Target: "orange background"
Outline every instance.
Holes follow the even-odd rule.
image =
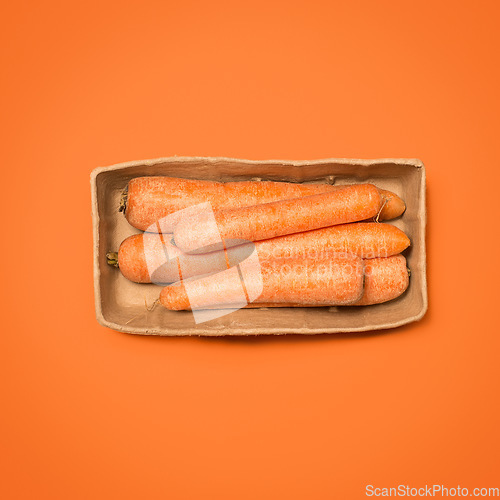
[[[499,381],[498,266],[493,260],[499,243],[498,230],[500,39],[498,2],[388,2],[270,1],[208,2],[3,2],[0,18],[2,141],[1,208],[5,217],[2,246],[1,423],[2,439],[0,497],[12,499],[296,499],[365,498],[365,485],[384,486],[438,484],[469,487],[500,486]],[[114,332],[98,325],[94,317],[89,174],[92,168],[124,161],[174,155],[228,156],[255,159],[418,157],[428,166],[428,250],[430,309],[423,321],[396,330],[370,334],[248,339],[144,338]]]

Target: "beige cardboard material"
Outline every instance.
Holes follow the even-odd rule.
[[[95,169],[91,176],[93,232],[94,236],[94,281],[96,316],[101,325],[126,333],[171,336],[200,335],[208,336],[282,334],[311,334],[366,331],[396,327],[421,319],[427,310],[426,260],[425,241],[426,210],[425,195],[425,167],[418,159],[379,159],[375,160],[333,159],[306,161],[255,161],[227,158],[171,157],[125,163]],[[227,181],[256,179],[312,183],[323,182],[342,184],[369,182],[396,193],[405,200],[408,208],[402,217],[390,222],[406,232],[413,244],[405,252],[411,272],[409,289],[396,300],[383,304],[361,307],[243,309],[205,323],[196,324],[190,311],[169,311],[158,305],[151,311],[147,311],[146,304],[151,308],[162,287],[152,284],[135,284],[125,279],[118,270],[107,265],[106,252],[117,250],[121,242],[128,236],[138,232],[128,224],[123,214],[118,212],[121,193],[131,178],[149,175],[162,175],[175,177]]]

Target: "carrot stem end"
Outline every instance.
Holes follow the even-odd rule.
[[[106,255],[107,260],[107,264],[116,268],[119,268],[118,255],[118,253],[116,252],[108,252]]]

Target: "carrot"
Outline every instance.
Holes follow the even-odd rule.
[[[406,264],[406,260],[404,256],[400,255],[395,255],[390,257],[370,259],[365,261],[365,287],[363,297],[354,305],[358,306],[376,304],[386,302],[394,299],[398,297],[408,288],[409,282],[409,273]]]
[[[157,283],[162,284],[170,283],[193,276],[197,276],[227,269],[227,260],[224,252],[214,252],[202,255],[186,255],[170,243],[171,235],[161,235],[154,233],[142,233],[130,236],[122,242],[117,253],[108,253],[108,263],[119,268],[124,277],[136,283]]]
[[[109,264],[119,268],[124,277],[134,282],[141,283],[150,283],[151,279],[145,257],[144,248],[143,233],[137,235],[133,235],[125,239],[120,245],[118,253],[107,253],[108,263]],[[157,252],[163,252],[163,248],[157,248]]]
[[[403,294],[409,286],[409,272],[406,266],[406,260],[404,256],[400,255],[395,255],[390,257],[384,258],[365,259],[365,278],[363,295],[360,300],[351,305],[357,306],[378,304],[393,300]],[[273,303],[249,304],[245,307],[251,308],[262,307],[305,307],[300,301],[295,303],[281,304]]]
[[[184,179],[168,177],[139,177],[131,180],[122,196],[120,211],[124,212],[129,223],[136,228],[142,230],[156,231],[155,222],[178,211],[203,202],[210,202],[214,210],[243,207],[334,191],[343,187],[326,184],[302,184],[282,182],[262,181],[246,181],[222,183],[212,181]],[[379,190],[385,202],[379,216],[379,220],[387,220],[401,215],[405,208],[404,202],[396,194],[383,190]],[[171,232],[176,222],[176,215],[168,221],[168,226],[163,227],[164,232]]]
[[[325,228],[283,236],[261,241],[255,243],[260,259],[279,258],[320,257],[337,252],[352,253],[363,258],[385,257],[400,253],[410,245],[410,241],[404,232],[396,227],[386,223],[367,223],[361,222],[333,226]]]
[[[406,211],[406,206],[403,200],[399,196],[394,193],[390,191],[379,189],[380,194],[383,199],[384,203],[379,215],[378,216],[378,220],[387,220],[394,219],[402,215]]]
[[[160,235],[153,233],[141,233],[129,237],[123,241],[117,254],[109,253],[108,263],[119,267],[123,275],[129,280],[140,283],[151,283],[150,268],[155,283],[170,283],[191,277],[225,270],[228,266],[237,264],[249,256],[253,250],[252,244],[227,249],[226,255],[221,250],[200,255],[183,253],[171,243],[171,234]],[[409,246],[410,241],[403,231],[388,223],[371,223],[346,224],[283,236],[254,243],[260,261],[272,259],[293,259],[298,258],[323,259],[338,253],[351,253],[363,258],[385,257],[400,253]],[[148,253],[147,259],[144,248],[144,239]]]
[[[404,256],[397,255],[385,258],[364,259],[365,269],[364,293],[359,301],[349,305],[358,306],[363,306],[383,303],[393,300],[403,294],[408,287],[409,283],[409,272],[406,266],[406,260]],[[245,308],[280,307],[317,307],[318,304],[305,303],[300,299],[296,301],[284,302],[271,302],[257,301],[247,304]],[[206,308],[232,308],[230,304],[220,304],[216,306],[212,305]],[[324,303],[320,306],[333,306],[340,304],[328,303]]]
[[[242,307],[249,302],[256,303],[282,303],[299,302],[306,305],[347,305],[357,302],[363,294],[363,261],[357,256],[340,256],[324,260],[289,261],[285,260],[264,261],[261,265],[240,267],[242,280],[235,268],[199,278],[175,283],[162,289],[159,300],[165,308],[173,310],[200,309],[217,307]]]
[[[186,253],[203,253],[221,248],[220,238],[226,246],[233,246],[242,241],[257,241],[315,229],[362,220],[376,215],[380,210],[382,201],[378,190],[372,184],[361,184],[359,185],[347,186],[329,193],[324,193],[301,198],[290,199],[247,207],[217,211],[205,210],[189,217],[183,217],[174,228],[174,239],[176,246]]]

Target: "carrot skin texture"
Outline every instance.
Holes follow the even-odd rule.
[[[400,253],[410,245],[410,241],[403,231],[387,223],[354,223],[341,225],[259,241],[254,244],[259,260],[313,258],[324,259],[339,253],[351,253],[363,258],[386,257]],[[171,244],[171,234],[162,234],[163,243],[167,249],[155,244],[159,237],[153,233],[141,233],[129,237],[122,242],[118,254],[119,266],[122,273],[127,279],[139,283],[151,283],[144,248],[144,237],[149,242],[147,246],[150,252],[158,253],[149,258],[158,268],[153,277],[156,283],[170,283],[191,277],[225,270],[228,264],[224,252],[220,251],[200,255],[183,253]],[[243,252],[237,247],[228,250],[228,257],[236,263],[240,261]]]
[[[405,257],[401,255],[396,255],[386,258],[382,258],[368,259],[364,260],[365,268],[365,278],[363,295],[360,300],[350,305],[355,306],[363,306],[384,303],[395,299],[402,295],[408,287],[409,283],[409,275]],[[317,307],[317,305],[305,304],[298,301],[294,302],[283,303],[269,302],[257,302],[251,303],[245,306],[247,308],[259,308],[266,307],[270,308],[279,307]],[[334,306],[337,304],[323,304],[323,306]],[[230,304],[219,308],[230,308]]]
[[[312,260],[304,261],[275,260],[262,262],[258,269],[253,268],[243,276],[245,290],[255,290],[256,282],[260,282],[262,293],[251,303],[284,303],[300,301],[305,304],[318,306],[327,304],[344,305],[355,303],[363,295],[364,269],[363,260],[354,256],[343,256],[321,261]],[[224,307],[238,302],[234,297],[241,297],[241,285],[227,279],[227,271],[191,280],[175,283],[162,289],[159,300],[164,307],[171,310],[186,310],[191,308],[191,301],[201,298],[204,302],[203,308]]]
[[[399,196],[392,192],[382,189],[378,189],[383,199],[384,204],[378,218],[380,220],[387,220],[394,219],[400,216],[405,212],[406,208],[406,204]]]
[[[364,260],[365,268],[365,279],[363,297],[351,306],[363,306],[384,303],[395,299],[402,295],[407,289],[409,285],[409,274],[405,257],[401,255],[395,255],[390,257],[369,259]],[[270,303],[266,304],[249,304],[247,308],[266,307],[304,307],[304,305],[299,303],[277,304]]]
[[[400,253],[410,245],[410,241],[404,232],[396,227],[386,223],[360,222],[333,226],[305,232],[297,233],[266,240],[259,241],[255,243],[260,259],[280,258],[320,257],[339,252],[351,253],[363,258],[386,257]]]
[[[171,235],[161,235],[154,233],[141,233],[127,237],[121,244],[118,251],[118,266],[124,277],[131,281],[138,283],[169,283],[181,279],[178,263],[174,256],[180,252],[170,243]],[[169,255],[174,258],[168,259]]]
[[[143,238],[142,234],[127,237],[120,245],[118,252],[118,266],[123,276],[129,280],[138,283],[151,283],[151,279],[148,270],[147,264],[145,258]],[[163,251],[161,248],[159,251]]]
[[[360,300],[352,305],[370,305],[389,301],[401,295],[407,288],[409,284],[409,277],[404,256],[400,255],[395,255],[387,258],[375,258],[365,260],[365,282],[363,295]],[[119,256],[120,268],[125,277],[132,281],[149,284],[150,280],[144,255],[143,234],[128,237],[120,247]],[[302,307],[307,304],[293,303],[282,303],[276,306],[270,301],[266,303],[258,303],[250,304],[246,307]],[[202,274],[208,271],[206,266],[204,268],[206,255],[202,255],[203,259],[197,260],[199,256],[189,256],[189,258],[194,257],[194,263],[200,265],[199,269],[192,272]],[[175,260],[164,283],[179,277]],[[216,267],[209,263],[208,268],[213,271]],[[219,261],[221,271],[226,268]]]
[[[353,304],[357,306],[378,304],[392,300],[403,294],[409,286],[409,275],[406,260],[403,255],[396,255],[386,258],[381,258],[369,259],[365,261],[365,286],[363,296],[357,303]]]
[[[175,212],[203,202],[210,202],[214,210],[242,207],[335,191],[344,187],[325,184],[300,184],[285,182],[259,181],[248,181],[221,183],[213,181],[183,179],[168,177],[137,177],[130,181],[127,188],[125,215],[128,221],[134,228],[156,232],[155,222]],[[401,215],[405,207],[404,202],[394,193],[383,190],[379,190],[388,201],[383,207],[379,216],[379,220],[387,220]],[[163,227],[166,232],[173,230],[175,218],[173,218],[169,227]]]
[[[235,209],[222,210],[217,212],[205,211],[197,215],[181,219],[174,229],[175,245],[187,253],[203,253],[223,247],[220,243],[213,243],[220,234],[225,246],[231,246],[238,241],[258,241],[295,233],[363,220],[379,213],[381,206],[381,197],[376,187],[370,184],[347,186],[329,193],[324,193],[301,198],[290,199]],[[216,228],[213,222],[215,216]]]
[[[119,248],[118,255],[119,268],[125,278],[137,283],[171,283],[186,278],[223,270],[227,268],[227,261],[224,252],[214,252],[202,255],[185,255],[171,243],[171,234],[165,234],[147,233],[131,235],[123,241]]]

